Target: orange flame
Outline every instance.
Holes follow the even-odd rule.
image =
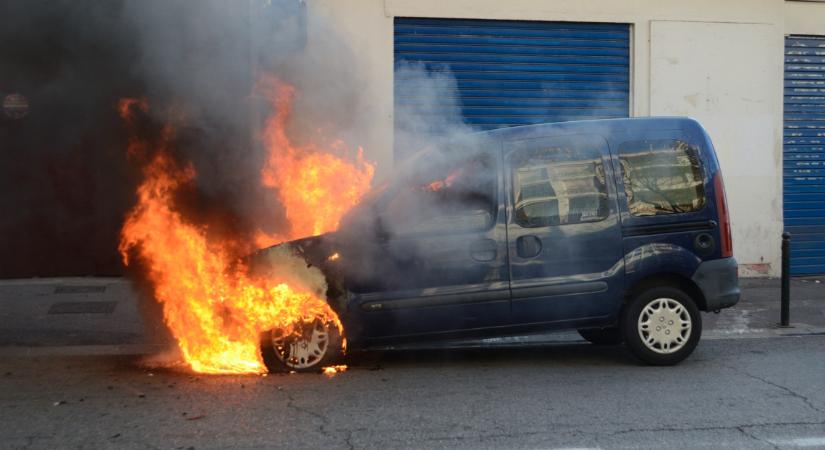
[[[139,203],[130,213],[123,228],[120,247],[125,263],[129,264],[129,249],[137,248],[141,257],[148,262],[149,276],[154,285],[156,298],[163,304],[164,318],[177,341],[184,359],[194,371],[208,373],[260,373],[265,371],[258,349],[259,333],[265,329],[278,328],[290,329],[296,321],[302,318],[323,317],[337,322],[337,318],[325,301],[308,293],[296,292],[286,284],[264,279],[252,279],[247,274],[246,268],[230,259],[230,252],[217,243],[207,241],[205,229],[185,222],[182,216],[174,209],[172,197],[178,188],[193,181],[195,173],[191,166],[179,169],[165,153],[159,153],[145,169],[145,179],[138,189]]]
[[[374,166],[363,159],[363,148],[358,148],[353,162],[345,158],[349,152],[342,140],[335,140],[331,145],[331,152],[326,152],[313,145],[298,146],[289,139],[286,132],[286,125],[292,111],[292,102],[295,96],[295,89],[272,75],[261,77],[257,88],[271,104],[274,113],[266,122],[262,138],[270,156],[262,172],[262,182],[265,186],[277,189],[280,201],[284,206],[287,218],[291,225],[287,238],[292,239],[320,234],[337,229],[342,216],[360,201],[361,197],[369,190],[374,173]],[[258,244],[266,242],[265,235],[259,235]]]
[[[463,174],[463,170],[460,168],[453,171],[443,180],[436,180],[428,184],[425,188],[433,191],[437,191],[445,187],[449,187],[453,185],[458,178]]]
[[[197,225],[188,221],[176,207],[174,199],[180,189],[191,188],[196,176],[193,166],[178,164],[167,151],[174,136],[174,128],[167,125],[158,143],[150,143],[133,136],[128,147],[130,157],[144,160],[143,179],[137,190],[137,203],[129,213],[122,229],[119,249],[126,265],[131,264],[130,255],[138,255],[145,264],[157,299],[163,306],[164,320],[176,340],[185,361],[194,371],[205,373],[262,373],[266,371],[258,349],[259,338],[261,331],[278,328],[291,332],[296,323],[318,317],[341,326],[340,321],[325,300],[310,292],[303,292],[283,281],[289,279],[289,274],[276,274],[278,279],[250,275],[247,266],[235,259],[237,237],[221,240],[207,235],[207,225]],[[274,117],[268,120],[265,135],[270,151],[268,164],[261,172],[265,186],[277,188],[291,222],[290,237],[304,236],[334,230],[342,216],[369,187],[374,168],[364,161],[360,149],[354,163],[312,147],[293,147],[283,130],[293,92],[291,87],[277,81],[277,89],[270,98],[276,106]],[[145,101],[125,99],[118,105],[122,116],[130,125],[134,119],[133,108],[149,109]],[[155,157],[148,158],[149,149],[155,150]]]
[[[323,368],[323,373],[329,377],[331,378],[332,377],[339,373],[347,371],[348,367],[347,365],[335,365],[333,366],[328,366]]]
[[[144,113],[148,112],[148,101],[144,98],[121,98],[118,104],[118,110],[121,118],[131,123],[135,120],[135,114],[132,108],[138,108]],[[144,146],[146,144],[135,136],[130,136],[127,148],[127,154],[131,157],[137,156],[145,151]]]
[[[134,116],[131,108],[137,107],[145,113],[148,111],[148,101],[144,98],[121,98],[118,104],[118,110],[121,117],[127,120],[133,120]]]

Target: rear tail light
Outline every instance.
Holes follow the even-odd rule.
[[[731,230],[728,207],[727,205],[723,179],[720,171],[717,171],[714,177],[714,186],[716,205],[718,213],[720,232],[721,257],[733,257]]]

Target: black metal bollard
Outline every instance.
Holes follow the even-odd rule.
[[[781,256],[781,265],[782,269],[781,274],[781,317],[780,326],[785,327],[789,327],[789,322],[790,282],[790,233],[786,232],[782,233]]]

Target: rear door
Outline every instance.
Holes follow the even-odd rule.
[[[513,322],[523,324],[594,320],[615,313],[623,276],[621,237],[616,198],[616,189],[606,140],[596,135],[570,135],[508,142],[504,143],[504,152],[508,207],[508,249],[510,268]]]

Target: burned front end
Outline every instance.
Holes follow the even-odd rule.
[[[308,290],[325,299],[338,316],[345,322],[347,308],[348,292],[345,286],[345,274],[343,269],[344,263],[341,251],[336,248],[334,235],[326,234],[287,242],[259,250],[252,257],[251,268],[256,274],[267,275],[272,271],[277,271],[270,275],[277,278],[283,277],[287,272],[291,282]]]

